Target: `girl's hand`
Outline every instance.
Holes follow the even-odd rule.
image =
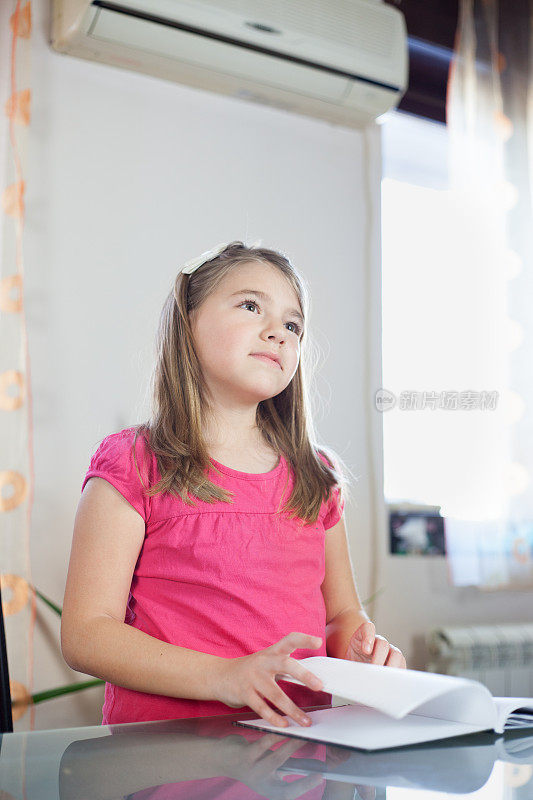
[[[324,685],[313,673],[303,667],[297,660],[290,657],[290,653],[297,649],[318,649],[322,642],[321,638],[293,631],[271,646],[248,656],[224,659],[218,670],[218,679],[215,683],[215,699],[231,707],[236,708],[247,705],[266,721],[273,725],[284,727],[288,726],[288,721],[269,707],[265,701],[267,700],[300,725],[311,724],[305,722],[306,716],[275,682],[275,676],[286,674],[296,678],[312,690],[319,691]]]
[[[350,660],[387,666],[406,668],[406,661],[401,651],[396,647],[390,644],[387,639],[375,633],[375,626],[371,621],[366,621],[361,624],[352,635],[344,658]]]

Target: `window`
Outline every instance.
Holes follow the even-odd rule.
[[[504,327],[505,280],[491,250],[491,236],[467,206],[460,207],[448,183],[448,129],[439,123],[393,111],[384,117],[382,127],[383,166],[382,197],[383,376],[383,389],[391,391],[397,400],[393,408],[383,411],[385,495],[387,503],[408,502],[441,506],[441,514],[466,520],[493,520],[504,516],[504,451],[502,390],[506,359]],[[456,396],[456,410],[448,392],[479,394]]]

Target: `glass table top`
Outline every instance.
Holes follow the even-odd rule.
[[[466,797],[478,800],[533,800],[533,734],[512,732],[502,736],[485,733],[414,746],[371,752],[310,741],[235,725],[237,720],[258,718],[253,713],[226,716],[2,734],[0,745],[0,800],[101,800],[121,798],[140,800],[195,799],[251,800],[262,797],[279,799],[335,800],[435,800],[450,797]],[[330,706],[318,706],[305,709],[311,711]]]

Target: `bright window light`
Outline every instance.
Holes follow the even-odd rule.
[[[384,440],[385,497],[388,502],[410,502],[441,506],[441,514],[468,520],[492,520],[504,515],[505,490],[504,481],[505,447],[504,425],[506,342],[504,323],[506,281],[485,216],[451,193],[448,183],[448,140],[445,126],[408,115],[393,112],[382,124],[383,166],[382,197],[383,387],[396,397],[395,407],[383,412]],[[438,408],[444,392],[486,393],[478,408]],[[402,393],[419,392],[414,409],[402,408]]]

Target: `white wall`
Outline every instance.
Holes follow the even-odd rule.
[[[34,408],[35,484],[31,549],[34,584],[56,601],[62,603],[75,513],[90,456],[103,435],[146,418],[148,408],[145,394],[158,315],[179,264],[221,241],[262,239],[264,245],[284,250],[305,275],[312,290],[312,328],[324,355],[317,386],[323,402],[316,425],[323,441],[339,451],[359,478],[346,513],[354,562],[363,598],[369,590],[368,534],[373,513],[369,478],[367,404],[364,392],[366,337],[372,331],[372,390],[380,386],[379,308],[375,303],[367,320],[365,259],[370,259],[373,291],[379,291],[379,195],[381,164],[378,128],[364,133],[55,53],[49,46],[49,3],[34,3],[33,94],[25,237],[26,294]],[[86,677],[67,668],[59,649],[59,620],[38,601],[34,692]],[[36,706],[36,729],[101,723],[102,690],[94,689]],[[28,713],[15,724],[15,730],[29,730]]]

